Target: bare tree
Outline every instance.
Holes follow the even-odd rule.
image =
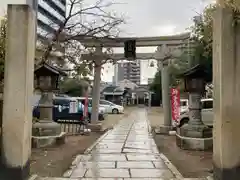
[[[93,54],[93,49],[86,50],[79,41],[79,39],[87,37],[97,38],[98,37],[103,37],[112,38],[118,36],[120,30],[118,26],[125,22],[123,17],[119,16],[111,10],[112,5],[113,6],[117,4],[113,2],[105,0],[97,0],[94,4],[87,5],[88,0],[67,0],[67,14],[64,20],[60,25],[53,24],[50,26],[54,26],[56,30],[51,39],[50,37],[43,47],[44,51],[40,61],[45,62],[52,63],[49,57],[53,53],[61,49],[65,51],[64,56],[63,54],[61,63],[59,58],[57,64],[63,64],[67,63],[72,64],[73,68],[65,69],[69,71],[73,69],[77,71],[84,69],[91,69],[93,63],[94,65],[94,60],[90,62],[84,61],[80,58],[83,51],[86,51]],[[112,52],[111,49],[107,49],[104,53],[108,54]],[[105,63],[108,59],[107,60],[102,63]]]

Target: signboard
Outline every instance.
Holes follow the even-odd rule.
[[[69,113],[77,113],[78,111],[78,105],[77,101],[72,101],[70,102]]]
[[[171,90],[171,108],[172,116],[172,120],[175,121],[175,122],[179,120],[180,114],[180,91],[178,89],[174,88],[173,88]]]
[[[136,59],[136,40],[128,40],[124,42],[124,57],[127,59]]]

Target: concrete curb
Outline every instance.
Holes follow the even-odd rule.
[[[31,176],[28,180],[37,180],[38,176],[38,175],[35,174]]]
[[[180,179],[184,179],[184,177],[182,175],[177,169],[170,161],[164,154],[160,153],[160,156],[162,160],[163,160],[166,165],[170,170],[176,177],[176,178],[180,180]]]

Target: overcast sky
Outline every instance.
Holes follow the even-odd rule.
[[[124,26],[124,36],[155,36],[170,35],[184,32],[192,23],[192,18],[200,13],[206,5],[210,3],[211,0],[120,0],[125,3],[122,5],[117,6],[119,7],[115,7],[117,11],[122,13],[128,17],[127,25]],[[154,77],[155,71],[156,73],[156,68],[151,68],[148,61],[141,62],[141,83],[147,83],[147,78]],[[106,65],[102,80],[106,81],[110,81],[114,73],[111,65]],[[151,52],[155,49],[147,49],[149,50],[142,49],[138,49],[138,52],[144,52],[148,51]]]
[[[127,24],[122,27],[123,31],[122,36],[155,36],[170,35],[183,32],[192,24],[192,17],[195,16],[203,10],[204,6],[205,6],[212,0],[117,0],[122,4],[114,6],[114,10],[118,13],[120,13],[127,17]],[[149,63],[146,61],[141,63],[142,64],[141,75],[141,82],[146,83],[148,77],[153,77],[157,69],[148,67]],[[111,81],[114,73],[113,68],[111,64],[107,64],[104,68],[102,80],[107,81]],[[0,15],[4,12],[5,6],[7,2],[14,2],[25,1],[23,0],[0,0]],[[154,51],[154,49],[137,49],[138,52]]]

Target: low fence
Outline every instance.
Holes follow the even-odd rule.
[[[83,131],[83,126],[80,126],[80,124],[79,120],[58,120],[57,123],[61,125],[61,130],[62,132],[66,132],[68,136],[69,135],[78,135],[82,133]]]

